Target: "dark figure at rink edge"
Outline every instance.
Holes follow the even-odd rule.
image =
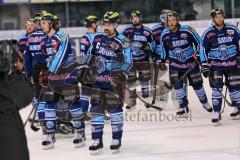
[[[116,30],[118,26],[120,21],[120,17],[118,12],[108,11],[103,18],[103,23],[104,33],[97,33],[93,40],[93,46],[91,52],[92,55],[89,64],[92,73],[92,88],[93,92],[91,94],[91,109],[90,107],[91,116],[92,138],[93,142],[89,149],[91,154],[98,154],[102,151],[103,145],[104,114],[105,109],[109,112],[112,130],[112,142],[110,146],[112,153],[117,153],[121,146],[121,142],[123,131],[124,118],[123,114],[124,96],[124,86],[126,82],[128,72],[131,67],[132,63],[132,59],[128,39],[124,35],[120,34]]]
[[[19,56],[17,59],[17,51],[16,49],[17,41],[13,40],[2,40],[0,43],[0,132],[0,143],[1,147],[0,154],[1,160],[29,160],[29,153],[27,145],[27,141],[23,124],[22,120],[19,113],[19,110],[25,107],[31,103],[33,91],[32,90],[32,86],[27,81],[24,74],[21,71],[17,70],[17,63]]]
[[[128,85],[131,92],[129,94],[129,101],[126,107],[126,109],[134,109],[136,105],[136,81],[139,80],[141,84],[142,95],[143,99],[149,97],[149,85],[151,77],[150,68],[150,63],[149,59],[152,55],[153,53],[152,48],[153,50],[153,38],[151,30],[143,25],[141,21],[142,20],[142,16],[140,12],[141,11],[135,10],[130,13],[130,20],[132,24],[127,27],[126,28],[123,32],[123,36],[124,35],[129,39],[131,51],[133,58],[133,66],[129,72],[128,75]]]
[[[229,115],[233,118],[237,118],[240,114],[240,73],[239,69],[240,63],[239,38],[239,30],[233,25],[224,23],[224,12],[220,9],[215,9],[211,11],[211,15],[213,23],[204,33],[202,37],[202,45],[200,57],[201,58],[203,75],[209,78],[210,85],[212,89],[212,103],[214,111],[212,117],[212,124],[216,125],[220,124],[221,117],[222,95],[223,85],[225,84],[229,90],[229,93],[232,103],[235,107],[234,112]],[[223,80],[223,75],[225,78],[225,83]]]
[[[46,40],[45,45],[47,52],[48,57],[47,61],[48,71],[42,71],[40,75],[40,83],[49,88],[44,94],[45,106],[43,107],[45,112],[45,119],[46,135],[46,139],[42,143],[44,149],[51,149],[54,147],[56,128],[57,119],[56,110],[56,104],[62,97],[64,100],[64,102],[68,103],[69,107],[69,111],[71,115],[72,120],[74,123],[74,137],[73,144],[76,148],[80,147],[84,145],[85,137],[85,127],[83,117],[83,108],[80,103],[80,99],[79,95],[75,94],[73,95],[75,96],[63,94],[66,89],[67,85],[72,84],[69,86],[75,86],[79,89],[77,85],[75,85],[75,81],[77,81],[77,78],[68,78],[69,72],[75,69],[69,64],[74,64],[74,58],[72,53],[71,46],[68,35],[59,29],[59,24],[55,22],[60,20],[56,19],[55,16],[50,13],[45,13],[47,14],[42,15],[40,23],[42,30],[47,36]]]
[[[195,65],[191,72],[187,75],[190,87],[192,86],[203,107],[209,112],[212,112],[212,108],[209,104],[203,85],[203,81],[200,70],[199,65],[194,61],[193,55],[198,55],[201,41],[199,36],[195,30],[191,27],[187,25],[180,25],[178,17],[177,12],[173,11],[167,15],[167,24],[168,28],[167,28],[162,32],[160,40],[162,48],[162,52],[160,52],[160,59],[164,64],[167,59],[169,62],[169,73],[171,85],[173,85],[176,92],[176,98],[179,104],[180,108],[176,113],[178,115],[184,115],[190,112],[188,106],[189,105],[187,97],[186,92],[183,87],[183,81],[178,82],[179,78],[193,65]]]

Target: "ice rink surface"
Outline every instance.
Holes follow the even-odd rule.
[[[103,141],[104,145],[103,154],[94,156],[89,154],[88,147],[91,143],[90,125],[86,126],[87,139],[86,144],[83,148],[74,148],[72,142],[73,138],[65,138],[59,137],[55,144],[55,148],[51,150],[43,150],[41,144],[44,137],[41,135],[41,131],[35,132],[32,131],[29,126],[26,127],[26,131],[31,160],[87,160],[91,159],[95,160],[116,160],[120,159],[125,160],[204,160],[240,160],[240,120],[232,120],[229,115],[233,109],[227,105],[222,116],[221,126],[215,127],[211,124],[211,114],[204,110],[193,90],[189,86],[189,106],[191,110],[191,114],[188,118],[176,119],[175,114],[177,108],[169,94],[169,101],[162,112],[152,109],[146,109],[140,101],[136,109],[130,112],[124,112],[125,118],[124,135],[123,133],[122,145],[120,153],[113,155],[110,151],[109,147],[111,142],[111,128],[110,124],[106,124],[104,130],[104,136]],[[208,86],[208,82],[204,81],[205,87],[210,103],[211,101],[211,90]],[[21,111],[24,121],[31,108],[31,107],[30,106]]]

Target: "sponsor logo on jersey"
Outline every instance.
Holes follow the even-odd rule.
[[[208,38],[212,37],[210,36],[214,36],[217,35],[213,32],[209,32],[207,35]]]
[[[144,35],[149,36],[151,34],[149,32],[145,31],[143,33]]]
[[[111,77],[108,75],[101,76],[103,75],[96,77],[97,82],[98,81],[111,82],[112,82],[112,77]]]
[[[181,38],[186,39],[187,38],[187,34],[186,33],[182,33],[180,36]]]
[[[136,35],[134,35],[134,40],[137,41],[145,41],[143,42],[147,41],[147,40],[146,36]]]
[[[103,47],[99,47],[98,53],[102,55],[114,57],[116,57],[116,53],[115,53],[111,50],[107,49]]]
[[[118,44],[114,42],[111,42],[108,44],[112,50],[116,50],[119,49],[119,45]]]
[[[41,50],[41,45],[30,45],[29,48],[31,51],[37,51]]]
[[[39,36],[35,36],[33,37],[29,37],[28,42],[32,43],[37,42],[41,42],[42,41],[44,37]]]
[[[229,35],[233,35],[234,34],[234,30],[227,30],[227,34]]]
[[[187,44],[189,42],[186,40],[175,40],[177,41],[172,41],[173,48],[174,47],[179,47]]]
[[[223,44],[228,43],[233,41],[233,37],[219,37],[218,39],[218,43],[221,44]]]
[[[85,45],[89,45],[89,41],[85,38],[81,38],[80,41],[80,43]]]
[[[126,29],[125,33],[126,32],[127,33],[134,32],[133,29]]]

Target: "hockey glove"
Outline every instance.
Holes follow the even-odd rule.
[[[93,83],[94,79],[95,80],[91,72],[90,68],[79,68],[77,71],[77,76],[78,82],[80,82],[82,84],[86,84]]]
[[[161,71],[166,71],[167,69],[167,65],[166,67],[165,61],[162,60],[158,60],[156,63],[158,67]]]
[[[113,77],[113,83],[116,84],[125,84],[127,80],[127,73],[126,73],[123,71],[113,71],[111,76]]]
[[[49,85],[48,84],[48,76],[49,78],[48,70],[41,70],[39,77],[39,81],[40,85],[45,86]]]

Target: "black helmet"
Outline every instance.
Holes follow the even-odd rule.
[[[210,16],[213,18],[218,14],[222,14],[224,17],[224,11],[222,9],[216,8],[217,9],[213,9],[211,12]]]
[[[106,12],[103,18],[103,23],[120,23],[120,14],[117,12],[111,11],[107,11],[109,12]]]
[[[16,47],[17,41],[15,40],[1,40],[0,43],[0,72],[9,72],[14,66],[16,61],[17,55]]]
[[[49,13],[45,10],[39,10],[36,14],[35,12],[34,21],[36,23],[38,23],[41,19],[42,15]]]
[[[55,24],[55,20],[54,15],[50,14],[52,13],[47,13],[43,15],[42,14],[41,19],[42,21],[46,21],[50,24]]]
[[[172,11],[168,9],[164,9],[160,12],[160,16],[159,17],[161,22],[164,23],[167,21],[167,17],[168,13],[171,13]]]
[[[176,11],[172,11],[168,13],[167,14],[167,20],[168,18],[173,16],[174,18],[175,16],[178,21],[179,19],[179,17],[177,12]]]
[[[133,10],[130,14],[130,18],[135,17],[141,17],[141,12],[138,10]]]
[[[92,23],[96,23],[98,21],[98,17],[94,15],[88,15],[88,16],[84,18],[83,23],[85,27],[91,27],[92,25]]]

